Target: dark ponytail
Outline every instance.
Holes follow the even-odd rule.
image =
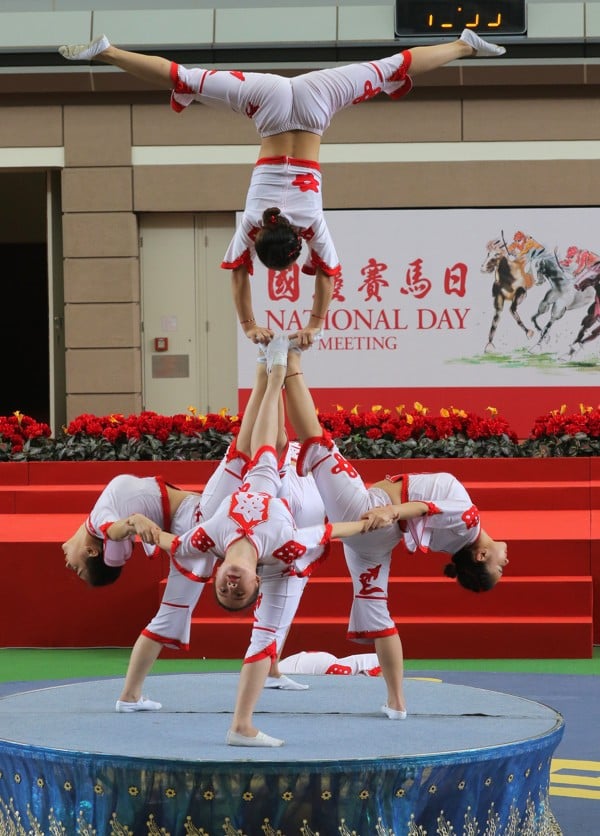
[[[470,591],[477,592],[489,591],[494,586],[494,582],[488,571],[485,563],[474,560],[474,552],[472,547],[464,547],[452,556],[452,562],[445,565],[442,573],[447,577],[456,579],[461,586]]]
[[[270,207],[263,212],[262,221],[262,229],[258,235],[255,244],[256,253],[261,262],[268,268],[278,270],[284,269],[297,260],[302,249],[302,239],[295,228],[291,226],[287,218],[283,216],[277,207]]]
[[[97,587],[109,585],[115,582],[121,574],[122,566],[110,566],[105,563],[103,559],[103,550],[96,556],[90,555],[86,561],[86,580],[89,586]]]

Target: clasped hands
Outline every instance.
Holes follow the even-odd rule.
[[[303,349],[309,348],[313,343],[315,337],[321,330],[321,328],[311,328],[308,327],[289,334],[289,339],[294,340],[294,344]],[[255,325],[245,331],[246,337],[256,344],[262,344],[266,345],[270,342],[274,335],[273,330],[259,325]]]
[[[391,505],[387,505],[371,509],[361,516],[361,520],[365,521],[366,525],[363,529],[363,532],[371,531],[383,528],[388,527],[398,520],[397,512],[395,506]]]

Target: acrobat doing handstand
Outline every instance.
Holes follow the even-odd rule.
[[[144,55],[115,47],[104,34],[87,44],[60,46],[59,53],[69,61],[96,61],[116,67],[159,88],[171,90],[171,105],[178,113],[194,102],[224,106],[253,120],[261,140],[259,158],[254,167],[242,218],[220,266],[232,271],[233,296],[242,330],[251,341],[265,343],[273,337],[273,330],[255,321],[249,277],[253,274],[254,255],[269,269],[284,270],[298,260],[305,243],[308,251],[302,272],[315,276],[315,292],[308,324],[297,333],[301,345],[308,345],[322,327],[333,295],[333,280],[341,275],[341,265],[323,214],[322,182],[319,158],[321,139],[335,113],[349,106],[362,103],[382,93],[399,100],[412,90],[412,78],[439,68],[455,60],[472,57],[496,57],[504,54],[506,48],[488,43],[471,30],[466,28],[457,40],[404,50],[384,59],[312,71],[292,78],[269,73],[188,68],[158,56]]]

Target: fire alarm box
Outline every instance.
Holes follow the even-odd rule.
[[[159,352],[163,352],[168,350],[168,337],[155,337],[154,340],[154,351]]]

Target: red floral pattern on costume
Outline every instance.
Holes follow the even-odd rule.
[[[352,675],[352,670],[350,666],[334,663],[328,667],[324,674],[335,675]]]
[[[331,470],[332,474],[336,474],[344,472],[351,478],[357,478],[358,474],[352,465],[340,453],[334,453],[333,457],[337,464]]]
[[[251,103],[248,103],[245,109],[245,114],[248,118],[252,119],[256,113],[259,109],[259,105],[255,105]]]
[[[255,527],[268,519],[268,507],[270,498],[267,494],[259,493],[250,493],[247,484],[232,495],[229,511],[229,516],[239,527],[240,531],[247,535],[251,534]]]
[[[197,550],[201,552],[206,552],[214,548],[215,544],[211,537],[207,534],[203,528],[198,528],[193,534],[191,540],[191,545]]]
[[[480,520],[478,508],[473,504],[468,510],[463,513],[462,519],[468,529],[473,528],[479,525]]]
[[[292,185],[298,187],[302,193],[310,191],[317,193],[319,192],[319,180],[311,173],[303,173],[296,176],[292,182]]]
[[[364,87],[364,91],[362,96],[360,96],[353,100],[352,104],[358,104],[376,96],[382,91],[382,86],[374,87],[370,81],[366,81]]]
[[[296,541],[290,540],[272,553],[274,557],[289,565],[296,559],[301,557],[306,553],[307,549],[304,545]]]
[[[378,578],[381,568],[381,564],[372,567],[368,570],[360,574],[359,579],[361,585],[361,589],[359,595],[364,596],[383,593],[384,591],[382,587],[375,586],[371,586],[371,583]]]

